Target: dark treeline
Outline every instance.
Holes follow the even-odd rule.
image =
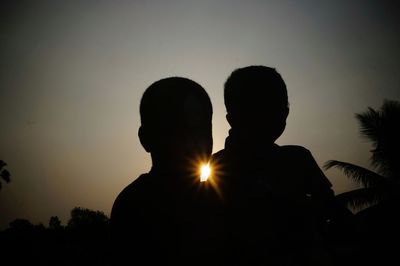
[[[26,219],[16,219],[9,223],[9,228],[0,231],[0,246],[2,262],[7,262],[3,265],[106,265],[109,254],[109,219],[103,212],[90,210],[85,208],[76,207],[70,211],[72,213],[67,225],[63,226],[60,220],[57,216],[50,217],[48,225],[39,224],[35,225]]]

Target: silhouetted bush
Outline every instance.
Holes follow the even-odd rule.
[[[16,219],[8,224],[10,227],[0,232],[0,249],[2,253],[0,265],[106,265],[108,260],[109,234],[109,219],[103,212],[77,207],[71,210],[71,217],[66,227],[62,226],[60,219],[56,216],[52,216],[49,220],[49,225],[47,229],[43,224],[34,225],[28,219]]]

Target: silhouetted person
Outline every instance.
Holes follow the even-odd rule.
[[[214,164],[218,167],[224,186],[224,195],[229,203],[229,229],[231,233],[231,253],[244,265],[253,259],[257,263],[271,263],[277,265],[318,265],[322,262],[328,266],[330,257],[323,246],[332,244],[335,226],[348,218],[352,214],[336,202],[332,185],[317,165],[310,151],[300,146],[279,146],[275,142],[284,131],[289,110],[288,96],[285,83],[276,69],[263,66],[250,66],[235,70],[227,80],[224,86],[224,98],[227,111],[226,117],[231,127],[225,143],[225,148],[213,155]]]
[[[152,84],[144,93],[140,104],[141,126],[138,133],[141,143],[145,150],[151,154],[152,166],[150,172],[140,176],[123,190],[118,196],[113,205],[111,216],[112,231],[116,253],[114,258],[120,262],[125,261],[139,265],[195,265],[214,263],[218,263],[218,257],[221,253],[218,249],[222,247],[221,227],[218,223],[219,210],[215,207],[219,200],[218,196],[208,183],[200,183],[197,169],[201,160],[207,162],[211,156],[212,146],[212,106],[206,91],[198,84],[186,78],[174,77],[160,80]]]

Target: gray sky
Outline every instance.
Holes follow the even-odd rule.
[[[288,127],[277,143],[302,145],[311,150],[320,166],[329,159],[338,159],[369,167],[369,144],[360,137],[354,113],[364,111],[368,106],[379,108],[384,99],[400,100],[400,52],[400,22],[396,1],[196,1],[10,1],[0,4],[0,158],[8,163],[7,169],[12,173],[12,181],[0,190],[0,229],[17,217],[47,224],[50,217],[57,214],[65,225],[72,207],[80,206],[109,213],[113,202],[118,193],[140,174],[150,169],[150,157],[141,146],[137,136],[139,124],[139,103],[142,93],[152,82],[165,77],[178,75],[190,78],[206,87],[214,106],[213,129],[215,151],[222,149],[228,130],[223,102],[223,82],[235,68],[256,64],[275,67],[285,80],[288,88],[291,111],[287,122]],[[325,173],[334,185],[335,192],[339,193],[354,187],[339,171],[330,170]]]

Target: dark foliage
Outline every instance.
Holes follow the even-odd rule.
[[[108,265],[108,258],[110,242],[109,239],[109,227],[108,218],[103,212],[77,207],[71,211],[71,217],[66,227],[62,226],[60,219],[56,216],[52,216],[49,220],[49,226],[46,228],[43,224],[35,225],[26,219],[16,219],[8,224],[10,227],[0,232],[0,250],[2,250],[2,265]]]
[[[400,192],[400,163],[398,153],[400,149],[400,102],[386,100],[380,109],[376,110],[369,107],[367,111],[356,115],[360,128],[361,135],[371,142],[372,147],[371,154],[371,164],[375,172],[359,166],[350,163],[333,160],[329,161],[325,164],[325,170],[334,167],[342,170],[345,175],[362,186],[363,188],[337,195],[349,205],[356,208],[362,208],[374,205],[380,202],[391,201],[398,201]]]
[[[9,183],[11,181],[10,176],[11,176],[10,172],[6,169],[3,169],[3,168],[8,165],[2,160],[0,160],[0,179],[2,179],[7,183]],[[2,184],[0,180],[0,189],[2,188]]]

